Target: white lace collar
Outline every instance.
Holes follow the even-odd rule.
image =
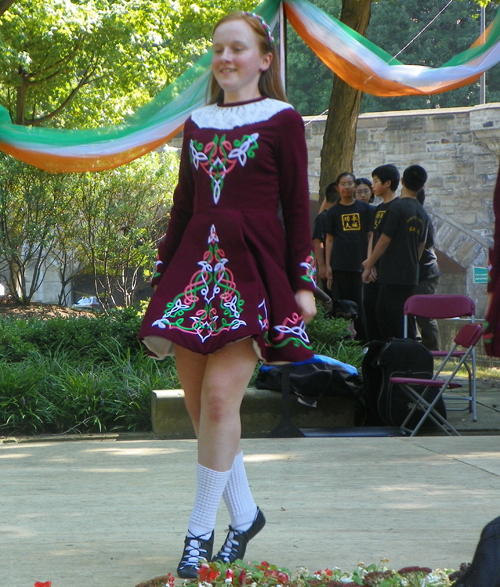
[[[283,110],[292,108],[291,104],[277,100],[266,98],[266,99],[255,101],[249,103],[232,106],[225,106],[221,107],[216,104],[208,105],[196,110],[192,113],[191,117],[195,124],[200,128],[208,128],[222,130],[228,130],[254,123],[266,121]]]

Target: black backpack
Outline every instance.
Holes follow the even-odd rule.
[[[417,341],[409,339],[392,339],[386,342],[374,341],[370,344],[363,360],[362,368],[363,378],[365,385],[368,420],[371,425],[382,424],[393,426],[401,426],[412,407],[411,401],[399,386],[390,383],[390,377],[413,377],[421,379],[431,379],[433,375],[434,361],[431,352]],[[418,410],[406,425],[410,429],[414,428],[423,415]],[[434,408],[446,419],[446,408],[441,397]],[[427,389],[425,399],[430,402],[436,395],[437,391],[433,389]],[[420,393],[424,392],[425,386],[414,388]],[[428,417],[425,424],[430,426],[432,422]]]
[[[316,408],[316,401],[323,396],[338,396],[356,399],[362,397],[364,393],[364,387],[362,379],[355,368],[329,357],[321,355],[315,355],[312,359],[290,364],[290,388],[293,393],[298,396],[300,403]],[[275,391],[282,391],[282,367],[273,365],[261,365],[255,383],[256,389],[267,389]]]

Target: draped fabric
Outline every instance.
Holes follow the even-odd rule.
[[[118,167],[162,145],[179,132],[190,113],[205,102],[210,69],[211,54],[210,50],[179,78],[133,116],[118,126],[87,130],[54,129],[13,125],[6,110],[0,106],[0,150],[42,169],[54,172],[96,171]],[[285,13],[293,27],[325,64],[347,83],[359,90],[379,96],[400,96],[438,93],[451,90],[474,82],[488,69],[500,62],[500,9],[488,29],[472,46],[438,68],[403,64],[351,29],[306,0],[284,0]],[[277,20],[281,0],[265,0],[255,10],[272,26]]]

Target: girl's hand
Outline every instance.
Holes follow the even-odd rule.
[[[317,311],[313,292],[308,290],[298,290],[295,294],[295,298],[303,319],[306,324],[312,320],[316,314]]]

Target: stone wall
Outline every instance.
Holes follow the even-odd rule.
[[[426,188],[426,207],[436,228],[436,239],[443,276],[441,287],[441,293],[465,293],[475,300],[479,314],[483,314],[485,301],[485,284],[474,284],[474,267],[487,267],[487,248],[491,245],[494,223],[492,196],[499,165],[500,143],[500,103],[466,108],[373,113],[361,115],[358,122],[356,147],[353,165],[355,174],[360,177],[371,177],[371,171],[380,164],[393,163],[402,171],[410,164],[421,164],[426,168],[429,178]],[[326,117],[306,118],[306,134],[309,152],[309,174],[312,200],[318,200],[321,149]]]

